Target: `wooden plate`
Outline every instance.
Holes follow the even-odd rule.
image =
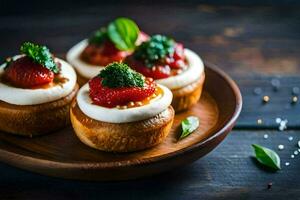
[[[55,133],[31,139],[4,133],[0,133],[0,161],[24,169],[47,175],[72,179],[91,180],[121,180],[132,179],[159,173],[189,163],[198,159],[206,154],[216,147],[225,137],[232,128],[241,110],[242,104],[242,100],[240,92],[236,84],[223,72],[210,64],[206,64],[206,80],[202,97],[198,104],[190,110],[176,115],[173,127],[167,139],[160,145],[151,149],[139,152],[118,154],[101,152],[90,148],[81,143],[77,138],[70,127]],[[200,117],[200,126],[197,131],[186,138],[178,141],[178,136],[180,132],[180,124],[181,120],[191,115]]]

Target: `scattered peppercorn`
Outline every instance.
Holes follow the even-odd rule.
[[[281,150],[285,149],[284,148],[284,145],[280,144],[279,146],[278,144],[278,149]]]
[[[263,101],[264,103],[268,103],[270,101],[270,97],[266,95],[264,96],[263,97]]]
[[[262,119],[258,119],[257,122],[257,124],[262,124],[263,122],[263,120]]]
[[[292,99],[291,103],[294,104],[298,102],[298,97],[297,96],[293,96]]]
[[[269,184],[268,182],[267,189],[271,189],[273,184],[271,181]]]

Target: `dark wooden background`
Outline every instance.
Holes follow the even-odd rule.
[[[18,198],[23,199],[133,199],[300,199],[300,155],[291,160],[290,156],[297,148],[296,143],[300,138],[300,104],[290,105],[292,87],[300,87],[300,10],[298,1],[246,1],[199,1],[193,0],[183,1],[131,1],[127,3],[123,1],[113,1],[108,4],[96,1],[76,3],[55,0],[50,2],[32,1],[12,1],[2,0],[0,4],[1,9],[0,16],[0,58],[16,54],[21,43],[25,41],[32,41],[48,45],[58,56],[63,56],[70,47],[97,28],[118,16],[126,16],[135,19],[142,30],[150,34],[161,33],[169,35],[199,53],[204,59],[217,65],[233,77],[240,87],[244,100],[243,111],[234,130],[220,146],[207,156],[191,165],[156,176],[134,181],[105,183],[70,181],[47,177],[20,170],[0,163],[0,199]],[[278,144],[285,144],[285,150],[279,151],[282,161],[282,170],[276,173],[269,172],[259,166],[251,157],[253,153],[251,147],[252,142],[277,150]],[[288,130],[283,132],[278,131],[278,126],[275,122],[276,117],[288,118]],[[281,87],[277,92],[272,89],[271,80],[275,78],[281,81]],[[262,95],[270,95],[271,102],[265,105],[261,102]],[[264,92],[260,95],[254,95],[253,90],[259,86]],[[266,185],[273,182],[273,187],[269,191]],[[263,119],[263,124],[257,125],[258,118]],[[264,133],[270,135],[267,140],[263,138]],[[288,140],[289,135],[294,137],[293,141]],[[291,166],[285,166],[285,162],[289,162]]]

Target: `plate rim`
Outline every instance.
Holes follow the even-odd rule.
[[[239,88],[233,79],[222,70],[214,64],[204,61],[205,68],[208,68],[218,74],[228,83],[234,94],[236,102],[234,111],[231,117],[220,129],[210,136],[200,142],[194,144],[170,153],[153,157],[148,158],[119,161],[105,162],[93,162],[89,161],[77,162],[62,162],[40,158],[32,157],[24,155],[1,149],[0,150],[1,155],[0,158],[9,157],[13,156],[16,159],[21,159],[25,162],[29,162],[36,163],[36,167],[38,166],[44,168],[55,168],[82,169],[115,169],[127,167],[138,166],[143,166],[156,163],[179,156],[181,156],[202,147],[204,144],[209,142],[231,130],[240,114],[242,107],[242,96]],[[4,163],[12,164],[14,161],[9,162],[1,161]]]

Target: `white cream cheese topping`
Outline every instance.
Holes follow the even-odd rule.
[[[181,73],[175,76],[167,77],[169,78],[160,79],[156,80],[157,83],[165,86],[172,90],[173,89],[177,89],[183,87],[192,83],[196,81],[203,75],[204,71],[204,65],[200,57],[194,52],[188,49],[184,49],[184,53],[187,60],[188,68]]]
[[[80,56],[83,51],[87,46],[88,45],[88,41],[89,40],[85,39],[74,46],[69,50],[66,56],[67,60],[76,70],[80,75],[87,79],[90,79],[94,77],[99,74],[100,70],[104,68],[103,66],[98,66],[89,64],[81,60]]]
[[[19,105],[35,105],[54,101],[62,98],[70,94],[73,90],[76,84],[76,74],[73,68],[66,62],[60,59],[56,58],[54,59],[61,63],[61,74],[60,76],[66,79],[66,82],[48,88],[30,89],[17,88],[7,84],[0,82],[0,100],[6,102],[10,104]],[[0,77],[4,72],[4,68],[5,64],[0,65]],[[15,59],[21,57],[20,56],[14,56]]]
[[[89,85],[85,84],[79,91],[77,95],[77,102],[80,109],[84,114],[91,118],[95,120],[112,123],[125,123],[143,120],[148,119],[160,113],[168,108],[171,103],[172,99],[172,95],[171,91],[167,88],[161,85],[156,85],[162,89],[162,94],[151,100],[150,103],[139,107],[127,108],[128,109],[108,108],[104,107],[93,104],[89,96]]]

